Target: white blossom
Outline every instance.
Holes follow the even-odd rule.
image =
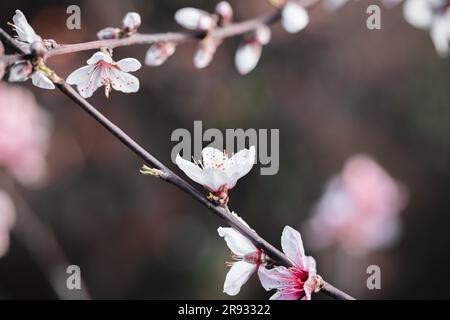
[[[96,90],[101,86],[105,86],[105,94],[107,98],[112,90],[112,89],[126,93],[131,93],[139,91],[139,79],[127,72],[137,71],[142,67],[138,60],[131,58],[123,59],[117,62],[113,61],[110,55],[103,52],[97,52],[87,61],[87,65],[76,70],[70,74],[66,81],[69,84],[76,85],[79,92],[82,97],[87,98],[91,97]]]

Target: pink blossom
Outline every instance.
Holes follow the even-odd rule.
[[[20,182],[26,185],[34,185],[42,183],[46,177],[47,169],[47,164],[45,157],[48,148],[50,135],[50,120],[49,116],[45,110],[38,106],[32,94],[25,89],[0,83],[0,165],[4,167]]]
[[[10,240],[8,239],[10,238],[9,234],[15,223],[16,217],[16,212],[15,207],[13,201],[9,195],[5,191],[0,190],[0,258],[5,255],[9,247]]]
[[[271,269],[263,267],[259,268],[258,274],[262,286],[268,291],[276,289],[278,291],[269,299],[274,300],[310,300],[313,292],[317,291],[320,285],[316,276],[316,263],[314,258],[305,255],[302,239],[299,232],[288,226],[286,226],[283,231],[281,239],[282,249],[294,265],[289,268],[282,266],[275,267]]]
[[[91,97],[96,90],[101,86],[105,86],[105,94],[107,98],[112,90],[113,89],[126,93],[131,93],[139,91],[139,80],[134,76],[129,74],[128,72],[136,71],[142,67],[138,60],[131,58],[123,59],[117,62],[113,61],[110,55],[103,52],[97,52],[87,61],[87,65],[76,70],[70,74],[66,81],[68,84],[77,85],[77,89],[82,97],[87,98]]]
[[[406,204],[407,196],[402,187],[371,158],[365,155],[357,155],[352,157],[347,161],[341,174],[332,178],[326,186],[325,192],[313,210],[313,216],[308,224],[311,241],[318,249],[326,247],[334,243],[341,245],[348,252],[352,254],[365,254],[369,252],[392,244],[399,234],[400,229],[399,214]]]
[[[250,35],[243,40],[236,52],[235,59],[235,64],[238,71],[243,75],[247,74],[255,69],[261,57],[262,51],[263,46],[268,44],[270,42],[271,34],[271,30],[266,26],[260,26]]]

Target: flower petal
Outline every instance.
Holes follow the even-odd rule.
[[[308,25],[309,21],[309,17],[308,13],[304,7],[294,2],[290,1],[284,7],[282,11],[282,25],[285,30],[290,33],[296,33],[304,29]]]
[[[248,254],[256,252],[257,248],[253,244],[253,243],[240,233],[232,228],[225,228],[221,227],[217,229],[219,236],[224,238],[229,248],[234,254],[242,257]]]
[[[42,73],[38,71],[37,71],[33,73],[31,77],[33,85],[40,88],[45,89],[51,90],[55,89],[55,86],[52,81],[48,78]]]
[[[192,30],[208,30],[214,25],[214,21],[212,17],[208,12],[196,8],[186,7],[188,8],[183,8],[179,10],[175,13],[175,18],[176,22],[185,28]]]
[[[291,287],[292,277],[293,277],[290,271],[286,267],[280,266],[272,269],[268,269],[263,267],[259,268],[258,274],[261,284],[266,291],[269,291],[275,289],[280,289],[287,288]]]
[[[36,41],[40,41],[40,38],[35,32],[28,22],[25,16],[20,10],[16,10],[15,14],[13,17],[14,28],[18,36],[19,40],[26,42],[30,44]]]
[[[257,65],[260,59],[262,52],[262,45],[255,40],[251,41],[244,41],[239,47],[236,52],[235,59],[235,64],[237,69],[239,73],[243,75],[247,74],[253,70]]]
[[[93,72],[94,67],[90,65],[88,65],[80,68],[74,71],[67,77],[66,82],[68,84],[73,85],[77,85],[84,82],[88,81],[90,76],[90,73]]]
[[[100,87],[102,86],[102,77],[101,70],[97,69],[94,66],[88,80],[77,85],[77,88],[80,94],[83,98],[87,98],[91,97],[96,90]]]
[[[197,165],[191,162],[184,159],[178,154],[176,158],[176,163],[181,170],[192,180],[199,184],[204,185],[204,177],[203,170]]]
[[[99,62],[100,61],[104,61],[108,63],[113,63],[113,62],[112,58],[108,55],[102,52],[97,52],[86,62],[90,65],[93,65]]]
[[[213,59],[216,49],[215,45],[205,45],[201,44],[197,50],[194,56],[193,63],[194,61],[194,66],[199,69],[203,69],[207,67],[211,62]]]
[[[133,72],[139,70],[142,66],[140,62],[136,59],[132,58],[125,58],[127,59],[123,59],[118,62],[117,61],[117,65],[122,71],[127,72]]]
[[[257,269],[257,265],[248,263],[244,261],[239,261],[234,263],[229,271],[226,276],[224,284],[224,292],[229,295],[233,296],[237,295],[240,291],[241,287],[247,282],[250,277]]]
[[[303,260],[305,254],[302,239],[300,233],[292,228],[288,226],[286,226],[283,231],[281,239],[281,243],[283,251],[294,263],[302,269],[304,269]]]

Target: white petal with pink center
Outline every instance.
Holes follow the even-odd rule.
[[[103,52],[97,52],[87,61],[88,65],[80,68],[70,74],[66,81],[69,84],[76,85],[79,92],[82,97],[87,98],[91,97],[96,90],[101,86],[105,86],[105,94],[108,98],[111,90],[112,89],[126,93],[131,93],[139,91],[139,80],[134,76],[127,73],[139,70],[142,66],[138,60],[131,58],[123,59],[118,62],[114,62],[111,56]]]
[[[222,189],[228,190],[234,187],[239,179],[249,173],[255,162],[256,158],[256,151],[254,146],[249,149],[245,149],[239,152],[230,158],[229,159],[226,153],[210,147],[205,148],[202,152],[202,160],[199,164],[188,161],[177,155],[176,162],[179,168],[192,180],[202,185],[211,192],[218,192]]]

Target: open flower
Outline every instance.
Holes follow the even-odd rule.
[[[269,44],[271,37],[271,32],[270,28],[264,25],[259,27],[247,37],[245,37],[236,52],[235,59],[235,64],[238,71],[243,75],[247,74],[253,70],[257,65],[261,57],[262,51],[263,46]]]
[[[16,212],[15,207],[13,201],[9,195],[5,191],[0,190],[0,258],[5,255],[8,250],[10,241],[10,229],[14,226],[16,218]]]
[[[404,4],[404,18],[413,26],[421,29],[430,30],[431,36],[437,52],[442,57],[446,57],[449,55],[450,27],[450,6],[446,0],[407,0]]]
[[[261,250],[257,249],[250,240],[249,240],[233,228],[227,228],[219,227],[218,232],[219,236],[224,238],[229,248],[232,252],[232,258],[236,261],[227,264],[231,267],[227,275],[224,284],[224,292],[233,297],[239,293],[241,288],[248,280],[253,273],[264,263],[265,257]],[[248,227],[248,225],[239,217],[234,212],[233,215]]]
[[[395,180],[371,158],[365,155],[355,155],[347,161],[341,174],[334,177],[328,182],[324,193],[313,210],[312,216],[307,225],[307,235],[313,245],[318,249],[325,248],[333,244],[339,245],[348,253],[354,255],[363,255],[375,250],[389,246],[398,238],[400,230],[399,214],[406,204],[407,200],[407,195],[402,186]]]
[[[49,114],[41,107],[37,103],[32,93],[21,87],[0,83],[0,166],[4,168],[17,180],[21,183],[27,186],[35,186],[44,182],[47,175],[48,167],[45,157],[49,146],[51,123]]]
[[[0,40],[0,81],[3,77],[5,72],[6,67],[5,66],[5,62],[3,61],[4,53],[4,47],[2,42]]]
[[[202,69],[208,66],[211,62],[217,49],[222,43],[222,39],[217,38],[212,35],[212,31],[218,26],[222,27],[232,22],[233,16],[233,11],[231,5],[226,1],[221,1],[216,6],[214,14],[198,9],[189,7],[178,10],[175,14],[175,18],[176,22],[185,28],[190,30],[201,31],[206,31],[207,35],[201,40],[197,51],[194,56],[194,64],[196,68]]]
[[[70,74],[66,81],[69,84],[76,85],[79,92],[82,97],[87,98],[91,97],[96,90],[101,86],[105,86],[105,94],[107,98],[112,90],[113,89],[126,93],[131,93],[139,91],[139,80],[134,76],[129,74],[128,72],[136,71],[142,67],[139,61],[133,58],[123,59],[117,62],[114,62],[110,55],[104,52],[97,52],[87,61],[87,65],[76,70]]]
[[[282,248],[284,252],[293,263],[293,267],[288,268],[280,266],[269,269],[260,267],[258,273],[262,286],[268,291],[275,289],[278,291],[269,299],[274,300],[310,300],[312,293],[320,289],[320,283],[316,274],[316,263],[314,258],[305,255],[302,239],[299,232],[288,226],[286,226],[283,231],[281,239]]]
[[[282,18],[281,22],[283,27],[287,32],[292,33],[296,33],[304,29],[308,25],[309,21],[309,16],[307,10],[303,6],[298,3],[294,1],[288,1],[284,6],[282,10]]]
[[[249,173],[255,162],[256,158],[255,146],[249,149],[245,149],[241,151],[229,158],[226,153],[210,147],[203,149],[202,154],[202,160],[197,163],[193,163],[183,159],[178,153],[176,160],[178,167],[192,180],[202,185],[214,195],[221,204],[226,204],[228,200],[228,191],[234,187],[239,179]]]

